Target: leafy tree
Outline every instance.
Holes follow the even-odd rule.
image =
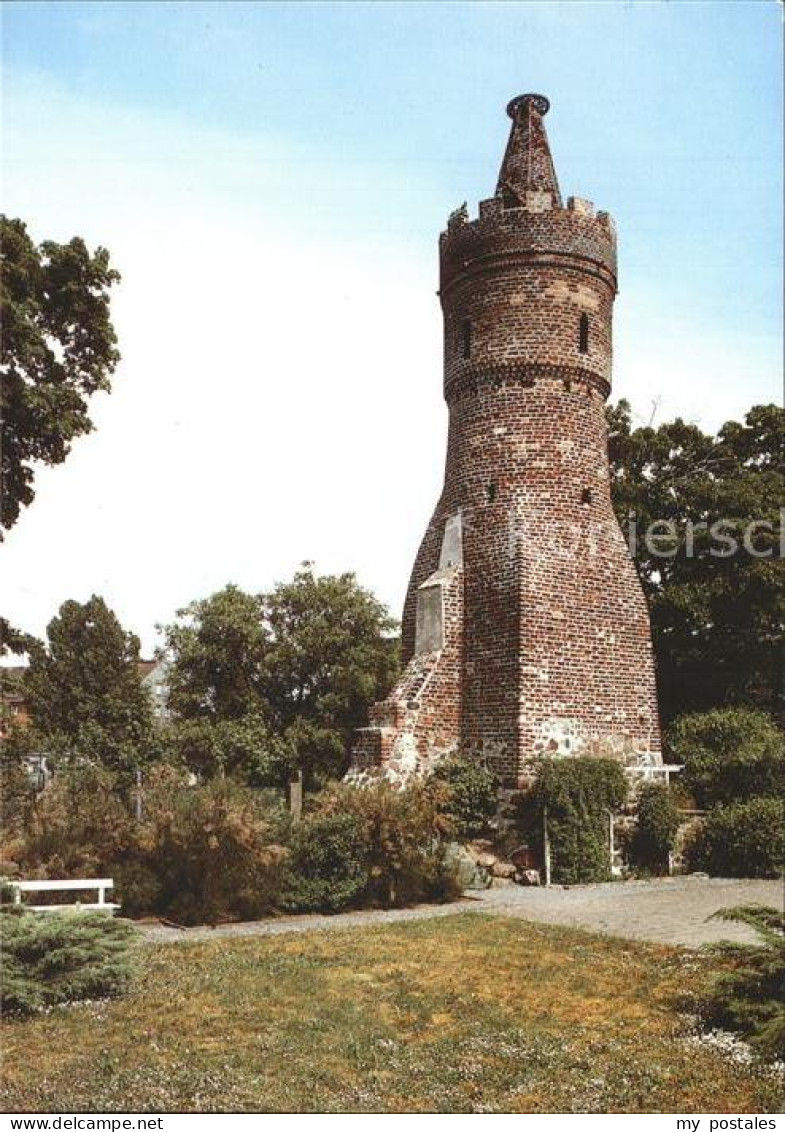
[[[5,617],[0,616],[0,656],[17,655],[22,655],[30,651],[31,646],[35,644],[35,638],[14,627]]]
[[[10,733],[17,729],[15,725],[17,721],[13,710],[14,701],[24,697],[24,670],[20,667],[1,666],[0,671],[0,739],[5,740]]]
[[[34,499],[34,465],[39,461],[53,466],[66,460],[72,440],[94,428],[88,414],[88,398],[99,390],[110,391],[110,378],[120,358],[109,312],[109,290],[121,277],[109,264],[109,252],[100,247],[92,254],[78,236],[63,245],[50,240],[35,246],[22,220],[0,216],[0,295],[2,314],[0,369],[3,378],[0,476],[0,527],[8,529],[17,521],[21,509]]]
[[[353,574],[317,577],[307,564],[291,582],[277,586],[271,594],[250,595],[233,585],[180,611],[178,622],[166,629],[166,644],[172,659],[170,704],[177,717],[172,739],[188,765],[200,774],[233,773],[259,785],[276,782],[300,766],[312,783],[345,771],[352,731],[366,721],[368,705],[388,692],[397,669],[397,644],[388,636],[394,625],[383,606],[358,584]]]
[[[704,710],[729,703],[753,703],[785,719],[785,564],[778,541],[781,508],[785,497],[785,411],[773,405],[753,407],[742,422],[728,421],[714,438],[679,419],[657,427],[632,428],[629,404],[623,401],[608,411],[614,508],[624,529],[633,515],[637,531],[636,564],[650,603],[662,712],[667,721],[686,711]],[[646,543],[644,533],[656,520],[674,524],[675,539],[665,527]],[[741,548],[730,554],[732,536]],[[748,546],[742,544],[747,530]]]
[[[100,596],[93,595],[87,602],[66,601],[47,628],[47,644],[32,647],[27,682],[32,719],[52,753],[62,758],[84,758],[125,773],[136,768],[149,757],[153,731],[151,706],[138,672],[139,639],[125,630]]]
[[[263,622],[263,603],[261,598],[244,592],[234,585],[228,585],[222,590],[179,611],[178,621],[166,628],[166,646],[174,659],[170,673],[169,706],[180,719],[223,721],[264,714],[266,706],[265,664],[269,639]]]
[[[203,780],[219,777],[231,776],[242,780],[248,785],[256,787],[284,786],[291,779],[296,760],[293,746],[287,738],[273,733],[264,717],[258,711],[238,719],[220,719],[194,718],[174,721],[169,730],[167,746],[181,763]]]
[[[679,782],[691,792],[700,807],[745,800],[758,796],[779,797],[785,789],[785,736],[766,713],[746,708],[722,708],[703,713],[692,713],[679,718],[666,735],[669,758],[684,766]]]
[[[368,706],[388,693],[398,668],[397,642],[390,638],[396,624],[372,594],[358,585],[355,574],[317,576],[307,562],[289,583],[281,584],[264,598],[265,623],[269,637],[267,665],[269,702],[274,722],[291,737],[307,779],[314,781],[344,773],[348,765],[348,752],[354,730],[366,722]]]
[[[176,717],[169,731],[169,745],[178,758],[202,779],[231,775],[255,786],[283,785],[291,776],[295,761],[291,742],[271,729],[266,674],[269,637],[263,618],[263,599],[230,585],[206,599],[195,602],[178,612],[178,621],[166,629],[166,645],[172,659],[169,704]]]

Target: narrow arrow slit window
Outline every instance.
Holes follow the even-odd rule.
[[[589,316],[584,312],[580,317],[579,328],[579,352],[586,355],[589,351]]]

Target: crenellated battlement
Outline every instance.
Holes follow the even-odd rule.
[[[549,193],[533,191],[526,194],[526,202],[519,207],[507,207],[503,198],[498,196],[480,202],[478,217],[470,220],[465,206],[453,213],[440,237],[440,284],[442,293],[460,276],[500,257],[521,257],[533,263],[546,262],[550,259],[559,264],[602,277],[615,292],[617,288],[617,247],[615,226],[609,212],[597,212],[590,201],[570,196],[566,207],[552,207]]]

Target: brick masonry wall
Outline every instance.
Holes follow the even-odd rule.
[[[520,194],[530,207],[506,208],[500,196],[481,203],[478,219],[470,222],[464,208],[454,214],[440,240],[441,300],[444,318],[444,391],[450,413],[444,489],[415,560],[402,620],[404,660],[414,658],[418,588],[437,570],[446,520],[460,512],[463,534],[461,645],[440,683],[438,658],[431,678],[440,691],[419,714],[418,749],[422,752],[440,736],[441,712],[465,751],[488,760],[510,786],[525,784],[542,755],[610,754],[624,762],[659,762],[660,739],[648,612],[640,583],[612,509],[604,405],[611,387],[612,313],[616,287],[616,238],[611,218],[585,202],[569,200],[567,208],[553,207],[554,193]]]
[[[361,781],[367,771],[382,765],[392,779],[404,780],[408,775],[426,769],[458,748],[461,740],[464,627],[463,607],[464,591],[463,567],[459,566],[443,573],[438,586],[441,596],[443,641],[440,649],[411,656],[397,685],[389,697],[371,708],[370,725],[357,733],[353,750],[351,780]]]

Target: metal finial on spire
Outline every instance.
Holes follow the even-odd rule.
[[[546,115],[550,107],[550,103],[547,97],[540,94],[532,93],[527,93],[515,97],[507,104],[506,111],[509,117],[514,120],[519,110],[525,106],[530,105],[542,116]]]

